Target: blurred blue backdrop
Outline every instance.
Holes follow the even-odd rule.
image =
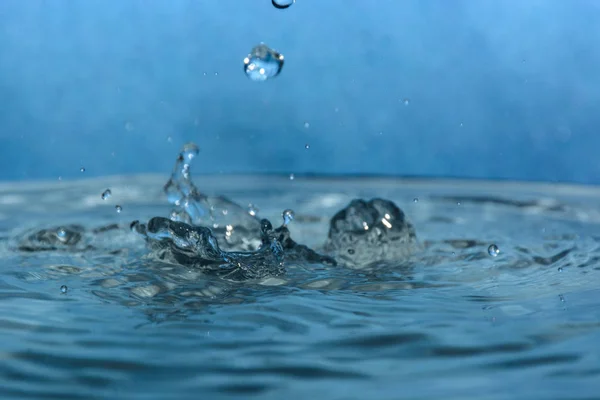
[[[193,173],[261,172],[347,174],[360,173],[514,179],[600,183],[600,136],[597,131],[600,124],[600,2],[596,0],[427,0],[299,0],[287,10],[277,10],[266,0],[1,0],[0,13],[0,180],[49,179],[148,172],[169,173],[180,146],[187,141],[195,141],[203,151]],[[280,76],[265,82],[252,82],[243,74],[242,59],[261,41],[284,54],[286,62]]]

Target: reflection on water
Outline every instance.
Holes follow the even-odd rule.
[[[257,240],[226,242],[227,224],[235,224],[235,215],[218,213],[219,227],[211,229],[219,244],[214,264],[220,267],[247,262],[246,272],[257,266],[256,259],[221,258],[274,250],[264,244],[292,242],[321,257],[320,262],[283,245],[283,269],[234,279],[227,273],[216,273],[179,239],[184,238],[197,247],[200,236],[188,233],[153,241],[129,228],[133,220],[148,227],[153,217],[169,217],[172,210],[163,197],[161,177],[119,177],[68,183],[3,185],[0,189],[0,250],[3,254],[0,275],[0,391],[1,399],[182,398],[307,398],[363,399],[433,398],[472,399],[595,398],[599,389],[600,289],[599,191],[592,188],[452,182],[267,178],[253,177],[202,177],[202,188],[208,200],[236,201],[245,216],[258,220],[258,232],[234,231]],[[368,208],[352,199],[389,199],[399,210]],[[171,236],[186,222],[163,219],[158,227]],[[378,262],[366,263],[348,253],[348,249],[366,251]],[[330,246],[332,226],[341,227],[340,245]],[[396,232],[385,226],[405,219],[404,229]],[[270,220],[274,226],[261,234],[261,220]],[[281,214],[289,208],[295,216],[285,224]],[[260,258],[267,268],[280,262],[275,258]],[[383,239],[374,228],[391,230]],[[112,196],[100,196],[109,187]]]

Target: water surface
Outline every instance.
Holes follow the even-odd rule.
[[[162,262],[153,255],[143,238],[130,230],[130,222],[170,216],[171,208],[163,194],[164,176],[123,176],[73,182],[0,184],[0,397],[4,399],[163,399],[167,398],[356,399],[595,399],[600,388],[600,233],[600,189],[589,187],[438,180],[296,178],[255,176],[210,176],[196,178],[205,193],[224,195],[241,205],[254,204],[260,216],[280,226],[282,210],[294,209],[295,217],[288,227],[294,240],[317,250],[326,242],[330,218],[353,199],[380,197],[395,202],[414,226],[420,247],[403,259],[362,268],[298,262],[286,262],[283,274],[237,281],[208,274],[192,266]],[[75,245],[42,246],[25,238],[45,228],[56,233],[62,226],[81,234]],[[500,249],[496,257],[487,250],[491,244]],[[101,195],[109,187],[112,195],[104,200]]]

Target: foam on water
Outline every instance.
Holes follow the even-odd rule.
[[[600,211],[600,189],[573,186],[385,179],[347,179],[238,176],[203,177],[193,184],[190,164],[202,153],[183,150],[168,184],[154,176],[116,177],[75,182],[0,184],[0,249],[3,259],[0,275],[0,398],[197,398],[198,392],[211,398],[417,398],[483,399],[595,398],[600,379],[598,341],[600,337]],[[111,187],[112,196],[103,200],[99,194]]]

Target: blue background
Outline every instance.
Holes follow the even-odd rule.
[[[86,167],[85,176],[156,172],[169,174],[181,144],[194,140],[203,150],[193,173],[261,172],[347,174],[362,173],[584,182],[600,183],[600,42],[600,2],[595,0],[499,0],[495,1],[451,0],[299,0],[288,10],[276,10],[268,0],[1,0],[0,9],[0,180],[81,178],[80,167]],[[261,41],[284,54],[286,61],[281,75],[266,82],[252,82],[243,74],[242,59]]]

